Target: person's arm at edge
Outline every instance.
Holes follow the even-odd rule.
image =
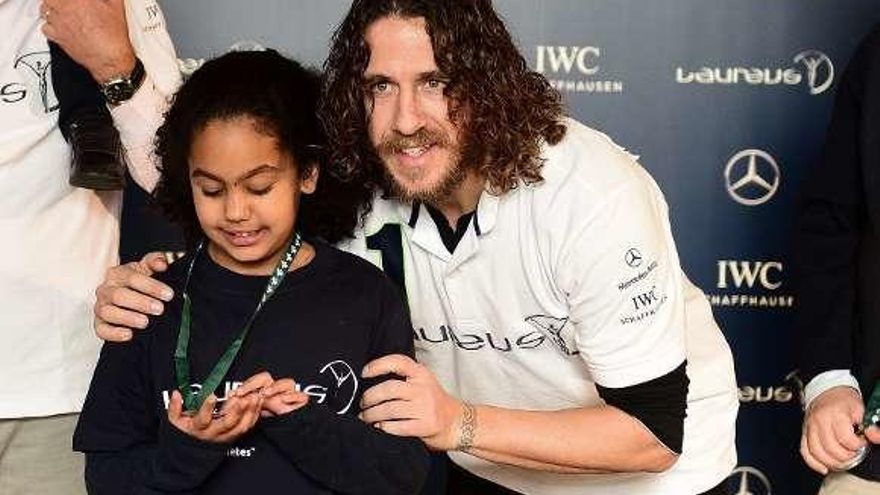
[[[631,472],[663,472],[677,461],[677,454],[666,446],[639,420],[615,407],[605,405],[553,411],[532,411],[466,404],[446,393],[425,367],[401,355],[383,357],[371,363],[365,371],[363,376],[377,376],[392,373],[406,377],[407,383],[414,383],[430,393],[410,397],[408,402],[426,404],[437,411],[437,421],[433,424],[418,424],[410,420],[381,422],[380,428],[395,435],[420,436],[433,449],[446,451],[461,450],[486,460],[537,470],[564,473]],[[383,415],[382,405],[370,407],[370,399],[365,396],[366,405],[375,411],[365,411],[365,421]],[[373,389],[381,394],[380,387],[395,386],[387,382]]]
[[[804,380],[808,382],[809,402],[805,412],[800,449],[802,457],[809,467],[823,474],[853,457],[865,441],[853,433],[852,425],[860,422],[864,409],[857,383],[828,383],[825,390],[817,390],[830,373],[849,375],[853,369],[853,334],[857,326],[856,320],[857,252],[865,217],[861,165],[862,118],[869,75],[876,74],[877,67],[871,68],[872,53],[880,49],[880,32],[876,28],[856,52],[840,81],[821,159],[809,175],[798,200],[794,234],[793,278],[799,302],[794,320],[800,336],[797,340],[796,359]],[[876,429],[872,428],[866,432],[869,439],[876,438]]]
[[[820,162],[810,172],[799,195],[794,226],[793,279],[799,303],[794,317],[799,333],[796,349],[796,355],[802,379],[808,383],[820,373],[835,369],[852,370],[852,333],[855,327],[854,317],[857,254],[864,207],[859,159],[859,142],[864,69],[857,53],[840,82]]]

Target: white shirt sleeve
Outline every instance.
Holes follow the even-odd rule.
[[[130,40],[137,56],[142,60],[147,76],[136,94],[128,101],[110,110],[119,133],[130,174],[136,183],[146,191],[151,192],[159,180],[158,161],[154,151],[154,141],[156,132],[161,125],[171,97],[176,92],[182,81],[175,50],[168,32],[163,12],[155,0],[126,0],[125,5]]]
[[[824,372],[817,375],[805,386],[804,393],[804,406],[807,410],[813,401],[822,393],[838,386],[847,386],[853,388],[860,394],[859,384],[853,375],[846,369],[838,369]]]
[[[570,221],[573,231],[556,268],[560,287],[567,297],[578,349],[596,383],[607,387],[618,388],[642,383],[672,371],[686,359],[683,280],[667,217],[667,207],[656,184],[639,166],[634,164],[631,176],[611,192],[582,191],[601,198],[586,211],[576,213],[580,218]]]
[[[162,123],[164,113],[168,105],[168,101],[156,88],[152,81],[148,76],[133,97],[121,105],[111,108],[111,113],[115,125],[119,132],[129,172],[134,181],[145,191],[150,192],[154,189],[159,179],[158,160],[154,151],[154,141],[156,132]]]

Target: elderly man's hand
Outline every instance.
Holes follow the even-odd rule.
[[[129,39],[125,13],[124,0],[42,0],[41,13],[44,19],[43,31],[47,38],[57,43],[70,57],[88,70],[97,82],[102,83],[121,75],[128,75],[135,67],[135,54]]]
[[[153,274],[167,270],[168,262],[161,253],[149,253],[140,261],[109,268],[102,283],[96,290],[96,302],[94,308],[95,319],[94,323],[96,334],[103,340],[120,342],[132,339],[132,329],[142,329],[148,326],[148,315],[161,315],[165,309],[163,303],[173,299],[173,292],[171,288],[152,278]]]

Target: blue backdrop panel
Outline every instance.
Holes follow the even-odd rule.
[[[525,57],[561,90],[574,117],[604,131],[640,157],[666,193],[682,261],[688,275],[708,294],[735,355],[741,400],[738,435],[740,466],[730,480],[729,493],[797,495],[814,492],[817,480],[801,464],[797,451],[801,417],[799,384],[792,358],[792,341],[798,337],[791,314],[797,303],[788,284],[789,234],[795,198],[807,168],[817,159],[839,77],[860,38],[880,19],[880,0],[496,0]],[[200,60],[232,49],[258,45],[275,48],[317,67],[325,57],[330,33],[346,11],[348,2],[340,0],[186,0],[161,1],[180,57],[193,68]],[[123,258],[135,257],[148,250],[180,248],[177,233],[146,208],[144,194],[132,189],[127,195],[123,231]]]

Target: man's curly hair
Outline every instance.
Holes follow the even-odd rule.
[[[370,51],[365,39],[365,32],[372,23],[384,17],[424,18],[438,68],[450,80],[445,93],[450,101],[450,119],[463,129],[462,157],[464,166],[474,169],[487,179],[491,193],[502,194],[520,185],[540,182],[543,162],[540,151],[543,142],[557,144],[565,134],[561,98],[542,75],[530,70],[489,0],[355,0],[346,17],[333,35],[330,53],[324,67],[324,81],[319,113],[331,144],[330,155],[339,173],[371,190],[389,190],[381,160],[370,141],[367,128],[369,113],[364,103],[369,96],[365,92],[363,74],[369,63]]]
[[[363,200],[354,186],[336,180],[330,170],[326,155],[326,138],[316,112],[320,89],[320,75],[272,50],[258,52],[232,52],[209,61],[194,73],[177,93],[156,138],[156,151],[160,161],[161,177],[152,197],[168,218],[182,226],[188,245],[193,246],[203,237],[194,204],[190,181],[189,160],[192,143],[196,134],[212,121],[244,117],[254,119],[257,131],[276,138],[280,150],[291,154],[301,177],[317,169],[319,173],[318,187],[313,194],[301,196],[296,227],[306,236],[321,238],[328,242],[335,242],[352,235]]]

